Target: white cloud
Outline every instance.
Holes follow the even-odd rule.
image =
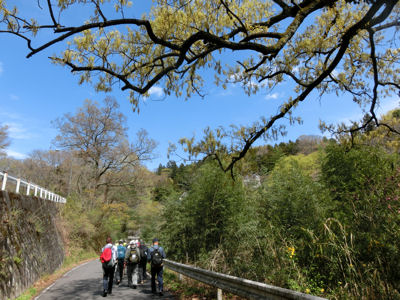
[[[27,155],[22,153],[7,149],[5,151],[7,155],[8,156],[12,157],[16,159],[24,159],[28,157]]]
[[[375,111],[376,111],[376,115],[378,118],[385,114],[389,111],[398,108],[400,108],[400,98],[396,97],[392,98],[383,99]],[[352,121],[356,121],[357,122],[363,119],[364,114],[359,108],[358,110],[353,112],[351,115],[341,118],[336,122],[340,123],[344,123],[347,125],[351,125]],[[366,113],[368,113],[370,109],[367,109]]]
[[[300,69],[300,67],[299,66],[295,66],[292,70],[293,73],[297,73]]]
[[[13,139],[30,139],[34,137],[34,135],[28,132],[28,130],[21,125],[22,124],[11,122],[6,122],[5,125],[6,125],[10,128],[8,128],[9,137]]]
[[[389,111],[395,109],[399,109],[400,107],[400,99],[399,97],[395,97],[393,98],[383,99],[383,102],[382,100],[379,107],[376,111],[380,114],[385,114]]]
[[[360,109],[359,111],[355,112],[351,115],[343,117],[336,121],[334,122],[339,124],[343,123],[348,126],[352,124],[352,122],[357,122],[361,120],[363,118],[364,114],[363,114]]]
[[[278,93],[274,93],[272,94],[267,94],[265,97],[266,100],[273,99],[278,99],[278,97],[282,96]]]
[[[265,85],[265,83],[260,83],[254,80],[251,80],[245,84],[247,87],[252,88],[258,88],[256,87],[263,88]]]
[[[218,96],[224,97],[228,96],[232,96],[233,94],[233,92],[231,88],[226,88],[228,89],[222,89],[222,91],[218,93]]]
[[[253,79],[248,79],[246,74],[244,73],[233,73],[235,74],[231,74],[228,78],[229,83],[233,85],[231,86],[235,86],[236,83],[241,83],[248,88],[263,88],[265,85],[265,83],[261,83]]]
[[[1,63],[0,61],[0,76],[2,74],[4,70],[3,65],[2,61]]]
[[[150,88],[148,92],[150,96],[153,96],[154,95],[158,97],[162,97],[164,94],[163,89],[160,87],[158,86],[154,86]]]
[[[21,115],[14,113],[7,112],[3,107],[0,107],[0,115],[2,120],[11,120],[9,119],[23,121],[24,119]]]

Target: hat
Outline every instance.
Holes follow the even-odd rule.
[[[136,244],[135,243],[134,239],[133,241],[132,239],[129,244],[132,245]]]
[[[119,243],[122,244],[123,242],[123,240],[119,240]]]
[[[154,238],[153,241],[153,243],[158,242],[158,238]]]

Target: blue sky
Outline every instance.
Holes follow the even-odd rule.
[[[49,150],[52,146],[51,141],[58,134],[50,122],[68,112],[75,112],[85,99],[91,99],[100,102],[107,96],[103,93],[96,93],[91,85],[78,85],[78,76],[71,74],[69,69],[51,64],[47,57],[57,52],[58,48],[52,48],[29,59],[24,58],[28,53],[25,42],[12,36],[0,35],[1,46],[0,53],[0,124],[8,124],[11,144],[7,151],[8,155],[20,159],[25,158],[34,149]],[[171,96],[165,98],[159,87],[153,88],[151,97],[140,105],[140,114],[134,113],[128,99],[128,92],[122,92],[117,89],[107,95],[116,97],[128,121],[130,139],[135,139],[135,133],[141,128],[147,129],[150,137],[158,142],[157,152],[158,158],[145,164],[149,169],[154,170],[160,163],[167,164],[167,149],[170,142],[175,143],[182,137],[201,136],[202,130],[207,126],[214,128],[218,126],[241,125],[248,125],[264,116],[268,116],[275,112],[282,99],[289,96],[291,88],[288,84],[281,84],[272,91],[261,90],[257,95],[247,97],[239,85],[229,85],[227,90],[212,85],[214,75],[205,73],[207,96],[203,99],[195,96],[187,101]],[[321,134],[318,128],[320,119],[330,122],[339,122],[357,119],[362,116],[360,108],[346,98],[329,95],[320,99],[316,96],[311,96],[295,110],[295,115],[302,115],[303,124],[289,127],[287,136],[282,141],[294,140],[299,136],[305,134]],[[394,97],[383,100],[379,112],[382,113],[399,106],[399,98]],[[12,2],[30,6],[35,7],[37,1],[31,1],[19,0]]]

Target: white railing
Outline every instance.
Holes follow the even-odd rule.
[[[227,291],[233,294],[249,299],[262,299],[281,300],[286,299],[309,300],[325,300],[327,299],[291,290],[269,285],[262,283],[211,271],[188,265],[183,264],[168,260],[164,260],[165,266],[175,272],[218,288],[218,299],[222,299],[222,290]]]
[[[26,195],[32,195],[44,199],[59,203],[66,203],[66,199],[63,197],[33,183],[22,180],[22,179],[11,176],[6,172],[0,172],[0,176],[2,176],[2,180],[1,191],[6,191],[7,183],[11,181],[15,183],[16,187],[15,188],[15,192],[20,195],[21,186],[26,187]]]

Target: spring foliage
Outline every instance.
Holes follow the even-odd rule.
[[[307,155],[301,153],[301,140],[291,143],[259,148],[244,161],[243,173],[236,175],[236,182],[223,181],[225,175],[215,163],[208,162],[199,169],[190,184],[181,195],[170,195],[164,211],[163,241],[173,259],[198,264],[206,268],[237,276],[335,299],[400,299],[400,279],[398,271],[400,252],[398,241],[400,237],[400,158],[395,144],[387,143],[389,137],[384,136],[378,141],[381,128],[375,128],[356,136],[359,143],[351,144],[351,135],[342,135],[340,140],[315,140],[320,149]],[[398,126],[397,111],[393,111],[382,117],[392,120],[394,126]],[[225,210],[221,216],[221,205]]]
[[[38,20],[33,15],[8,6],[5,0],[0,0],[0,31],[18,36],[26,40],[29,51],[28,58],[56,44],[64,43],[64,51],[50,58],[55,63],[69,67],[74,72],[80,74],[80,83],[91,82],[98,91],[110,91],[117,82],[125,90],[129,90],[133,107],[139,110],[141,96],[148,96],[152,87],[162,87],[166,95],[174,94],[178,97],[189,97],[193,94],[203,95],[202,89],[206,81],[204,71],[213,72],[216,84],[226,88],[230,82],[240,83],[248,94],[256,93],[260,89],[270,89],[283,82],[290,82],[293,87],[292,95],[280,100],[280,110],[269,114],[260,121],[246,127],[239,126],[230,130],[208,130],[200,141],[188,138],[181,141],[189,154],[195,156],[202,155],[215,157],[224,170],[231,170],[236,162],[244,157],[253,143],[261,137],[272,138],[284,131],[278,121],[284,117],[298,123],[301,118],[292,116],[293,109],[315,92],[322,96],[328,93],[349,94],[358,105],[370,113],[370,117],[360,127],[373,123],[382,125],[375,114],[376,106],[387,96],[392,96],[399,91],[399,51],[395,43],[399,21],[399,4],[397,0],[372,1],[368,0],[270,0],[266,1],[250,0],[160,0],[154,1],[150,12],[138,18],[132,1],[120,0],[60,0],[55,3],[47,2],[47,18]],[[67,16],[78,10],[87,14],[85,20],[72,20]],[[356,130],[340,126],[337,131]],[[228,146],[223,142],[226,137],[231,141]],[[224,159],[227,153],[232,155],[229,160]],[[322,124],[333,131],[331,126]]]

